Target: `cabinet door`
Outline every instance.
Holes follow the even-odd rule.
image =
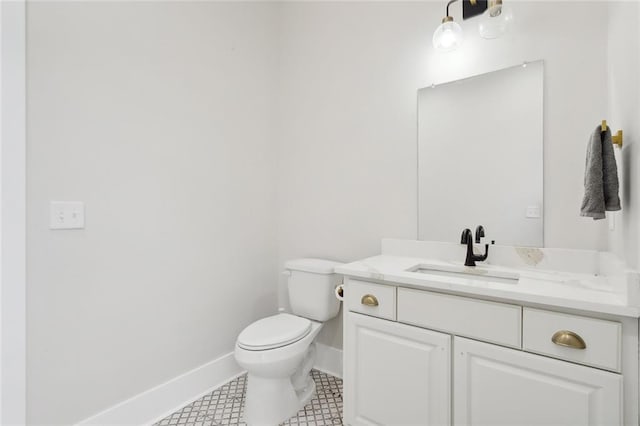
[[[344,409],[346,425],[450,425],[450,351],[451,337],[448,335],[359,314],[348,312],[345,317]]]
[[[618,425],[622,423],[622,377],[617,374],[498,346],[454,337],[454,425],[528,425]]]

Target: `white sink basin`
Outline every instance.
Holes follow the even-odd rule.
[[[519,273],[503,271],[498,271],[479,266],[473,267],[459,266],[451,265],[451,266],[427,264],[418,264],[406,270],[408,272],[412,272],[437,276],[450,277],[474,280],[486,282],[495,282],[509,284],[517,284],[520,277]]]

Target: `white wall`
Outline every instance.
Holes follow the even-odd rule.
[[[416,238],[416,101],[418,88],[510,66],[529,60],[545,60],[545,126],[544,133],[545,247],[604,249],[607,243],[606,225],[578,217],[583,191],[584,161],[588,136],[607,112],[606,57],[606,3],[520,2],[513,4],[517,21],[511,36],[490,41],[479,38],[474,20],[463,23],[466,36],[464,47],[446,55],[433,50],[431,37],[444,13],[444,2],[385,3],[371,2],[347,3],[287,3],[283,10],[281,91],[282,107],[279,189],[279,248],[280,266],[287,257],[316,256],[348,261],[379,253],[380,237]],[[334,321],[322,331],[321,341],[340,347],[342,339],[339,321]],[[461,14],[458,4],[451,9],[457,18]],[[286,301],[286,293],[281,285],[280,298]]]
[[[616,149],[621,185],[621,195],[622,211],[615,213],[615,229],[610,233],[609,246],[611,250],[625,260],[630,267],[637,268],[640,264],[638,245],[640,238],[640,188],[638,184],[640,180],[640,81],[640,8],[638,2],[609,2],[608,7],[608,91],[609,123],[613,132],[621,128],[624,132],[624,145],[622,151]]]
[[[275,158],[273,135],[276,58],[276,7],[246,3],[128,2],[28,2],[28,420],[30,424],[71,424],[232,350],[238,332],[249,323],[276,310],[276,273]],[[80,200],[86,203],[86,230],[77,231],[52,231],[48,230],[48,200]]]
[[[417,218],[416,169],[416,110],[423,42],[429,30],[428,22],[441,7],[424,3],[368,3],[288,3],[283,7],[282,50],[282,111],[279,178],[279,248],[280,266],[286,259],[302,256],[324,257],[344,262],[378,254],[381,237],[415,238]],[[342,335],[338,320],[333,320],[321,333],[319,341],[342,348]],[[281,286],[281,299],[286,305],[286,291]]]

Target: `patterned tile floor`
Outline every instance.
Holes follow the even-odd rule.
[[[155,424],[157,426],[246,426],[242,419],[247,376],[243,375],[208,394]],[[312,400],[292,418],[287,421],[282,425],[307,426],[317,426],[342,425],[342,380],[312,369],[312,376],[316,384],[316,394]]]

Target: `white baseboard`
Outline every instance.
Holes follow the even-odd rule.
[[[319,343],[316,343],[316,362],[314,368],[320,371],[327,373],[336,377],[342,378],[343,374],[343,351],[334,347]]]
[[[149,425],[167,416],[243,373],[242,369],[235,362],[234,353],[231,352],[153,388],[139,394],[78,423],[78,425]]]
[[[235,362],[234,353],[231,352],[153,388],[139,394],[78,423],[79,426],[96,425],[149,425],[177,411],[184,406],[230,381],[244,372]],[[337,377],[342,377],[342,350],[326,345],[318,343],[316,347],[317,351],[316,363],[314,368]]]

